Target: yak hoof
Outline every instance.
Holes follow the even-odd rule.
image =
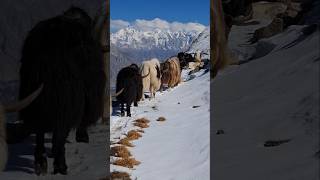
[[[134,104],[135,107],[138,107],[138,105],[136,101]]]
[[[79,142],[85,143],[89,143],[89,136],[87,132],[88,131],[77,131],[76,134],[76,141]]]
[[[121,117],[125,116],[125,113],[123,112],[122,111],[120,115],[122,116]]]
[[[35,171],[36,175],[43,175],[47,174],[47,159],[44,157],[43,159],[39,160],[36,162],[35,163]]]
[[[63,175],[67,175],[67,166],[64,164],[59,164],[61,165],[56,165],[54,166],[54,170],[53,174],[58,174],[58,173]]]
[[[131,114],[127,114],[127,117],[131,117]]]

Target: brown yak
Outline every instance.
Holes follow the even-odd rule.
[[[171,57],[163,63],[161,65],[162,79],[161,77],[162,88],[165,84],[166,85],[171,88],[177,86],[181,81],[181,76],[180,63],[178,58],[176,57]]]

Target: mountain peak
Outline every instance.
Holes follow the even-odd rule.
[[[111,44],[119,48],[142,49],[159,49],[182,50],[186,50],[195,36],[196,38],[201,31],[197,31],[193,30],[188,32],[183,30],[174,32],[168,29],[153,28],[155,29],[151,30],[142,31],[144,30],[139,30],[131,26],[129,26],[111,34]]]

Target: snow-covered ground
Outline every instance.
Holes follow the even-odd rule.
[[[132,125],[134,120],[144,117],[150,120],[150,127],[145,129],[141,139],[133,141],[134,147],[129,149],[135,159],[142,163],[132,169],[124,168],[119,166],[111,165],[110,172],[117,170],[125,171],[131,174],[131,179],[145,180],[170,179],[181,180],[198,179],[204,180],[209,179],[210,139],[210,121],[209,112],[210,92],[209,88],[210,78],[209,73],[202,70],[194,74],[194,78],[162,93],[158,92],[155,99],[150,101],[148,99],[139,103],[139,107],[133,107],[132,118],[120,117],[116,115],[111,116],[110,132],[111,138],[111,142],[117,142],[119,138],[123,138],[125,133],[133,129],[138,129]],[[186,79],[191,78],[184,70],[182,76]],[[165,117],[166,121],[162,122],[156,121],[161,116]]]
[[[107,143],[106,135],[109,130],[108,126],[99,124],[98,125],[91,127],[89,131],[90,140],[89,144],[75,142],[75,131],[71,132],[68,139],[69,143],[66,144],[66,159],[68,167],[68,175],[52,175],[53,169],[53,158],[48,158],[48,174],[44,176],[37,176],[34,174],[33,163],[34,158],[33,155],[34,146],[32,142],[32,137],[28,138],[24,143],[9,145],[9,160],[5,171],[0,174],[0,180],[35,180],[33,179],[42,180],[57,180],[74,179],[81,180],[98,179],[106,177],[107,173],[107,166],[106,162],[107,160],[106,141]],[[47,135],[46,143],[47,153],[50,154],[51,144],[51,138]]]
[[[319,30],[310,35],[305,35],[301,32],[304,26],[291,26],[282,33],[247,47],[243,46],[249,38],[247,33],[253,31],[259,26],[249,26],[233,27],[230,38],[230,48],[244,58],[249,57],[258,57],[242,65],[227,68],[218,75],[211,84],[212,98],[212,106],[211,117],[212,123],[211,136],[213,145],[211,166],[213,167],[213,173],[211,179],[227,180],[234,179],[284,180],[319,179],[319,89],[320,35]],[[280,141],[289,141],[278,146],[266,147],[264,146],[267,141]],[[215,134],[219,130],[223,130],[224,134]]]

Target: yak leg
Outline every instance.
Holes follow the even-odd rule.
[[[149,92],[150,90],[150,97],[149,99],[150,101],[153,97],[153,88],[150,86]]]
[[[130,109],[131,103],[126,103],[126,105],[127,117],[131,117],[131,114]]]
[[[87,126],[82,122],[84,121],[82,121],[76,131],[76,141],[78,142],[89,143],[89,136],[87,130]]]
[[[144,91],[142,91],[142,96],[141,101],[144,101],[145,97]]]
[[[156,91],[156,90],[153,90],[153,96],[155,99]]]
[[[123,117],[125,115],[124,110],[124,103],[120,103],[120,107],[121,105],[120,109],[121,113],[121,117]]]
[[[42,174],[46,174],[47,172],[47,161],[46,152],[44,144],[44,133],[36,133],[36,144],[34,158],[35,156],[35,173],[38,175]]]
[[[65,144],[66,140],[69,130],[65,130],[61,129],[57,130],[57,129],[53,132],[52,143],[52,152],[54,159],[54,174],[60,173],[61,174],[66,175],[67,173],[67,167],[65,157]]]

